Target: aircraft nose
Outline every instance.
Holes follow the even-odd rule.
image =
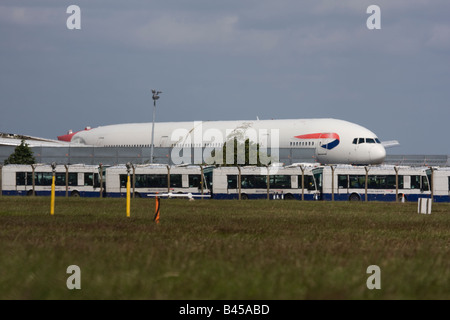
[[[379,145],[375,146],[370,150],[370,157],[372,162],[375,163],[380,164],[384,162],[386,155],[386,151],[384,147],[385,146]]]

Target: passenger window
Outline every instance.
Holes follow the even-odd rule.
[[[366,141],[365,140],[364,138],[359,138],[359,139],[358,143],[361,144],[362,144]]]

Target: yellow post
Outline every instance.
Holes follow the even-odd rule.
[[[130,217],[130,176],[128,173],[127,180],[127,196],[126,205],[127,217]]]
[[[55,176],[56,168],[56,164],[55,162],[51,164],[52,170],[52,177],[51,194],[51,209],[50,211],[51,215],[54,215],[55,197]],[[34,172],[33,175],[34,177]]]
[[[54,215],[55,199],[55,175],[54,173],[52,177],[51,194],[51,212],[50,210],[51,215]]]

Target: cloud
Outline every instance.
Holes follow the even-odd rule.
[[[66,12],[59,9],[61,8],[49,7],[17,6],[0,6],[0,23],[9,25],[14,26],[35,26],[33,27],[42,26],[49,26],[56,25],[60,20],[65,19],[64,14]]]
[[[450,48],[450,25],[448,24],[439,24],[437,25],[436,25],[431,29],[429,38],[426,44],[432,48],[447,50],[447,52]]]

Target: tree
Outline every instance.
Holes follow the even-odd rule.
[[[33,164],[35,163],[35,159],[32,151],[28,144],[26,144],[24,139],[22,139],[20,145],[16,147],[14,153],[11,154],[4,162],[5,165],[10,164]]]
[[[259,144],[256,144],[248,139],[243,143],[236,140],[238,139],[234,139],[229,141],[230,145],[234,146],[234,151],[232,152],[233,158],[232,162],[228,163],[226,158],[227,154],[226,148],[228,144],[224,144],[220,155],[220,150],[218,156],[223,160],[221,164],[223,166],[249,165],[263,166],[264,164],[261,163],[260,154],[260,148]],[[244,157],[244,163],[239,163],[238,157]],[[214,157],[217,156],[214,149],[211,155]]]

